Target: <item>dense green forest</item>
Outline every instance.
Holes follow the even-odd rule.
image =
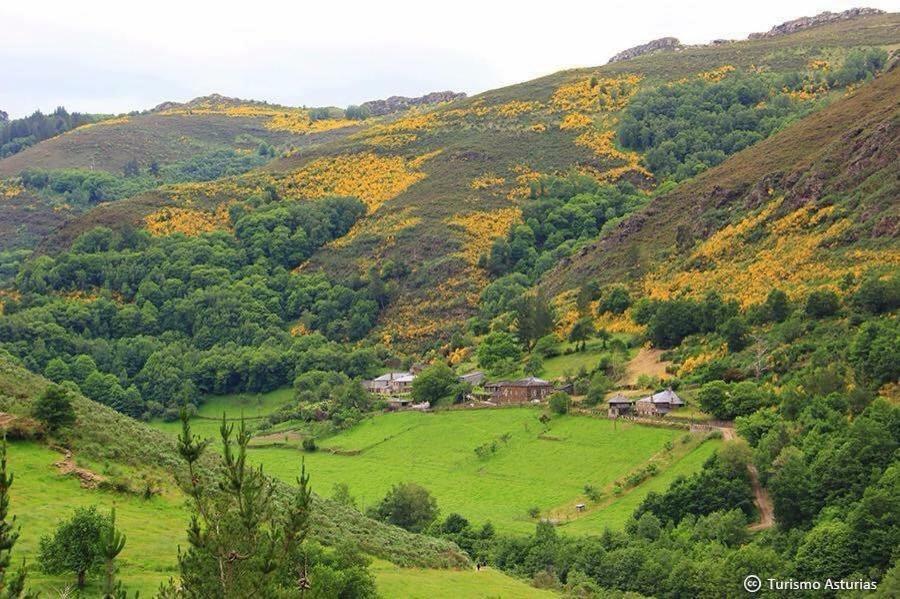
[[[37,111],[28,117],[9,120],[6,112],[0,111],[0,159],[9,156],[37,143],[63,133],[81,125],[94,122],[103,117],[96,115],[67,112],[64,107],[58,107],[50,115],[44,115],[41,111]]]
[[[787,124],[817,108],[818,96],[830,89],[841,89],[872,77],[884,67],[888,57],[883,49],[869,49],[850,52],[839,68],[829,72],[818,70],[780,74],[761,73],[724,76],[721,80],[712,82],[698,79],[656,87],[638,94],[626,109],[617,132],[622,146],[642,152],[647,165],[658,177],[683,180],[721,163],[727,157],[770,135]]]
[[[20,175],[21,182],[27,188],[50,199],[57,199],[78,207],[87,208],[98,203],[112,201],[135,195],[162,185],[188,182],[209,181],[223,177],[241,174],[261,165],[268,161],[275,152],[270,146],[261,145],[257,151],[249,153],[228,149],[219,149],[198,154],[186,160],[161,166],[153,161],[143,170],[134,159],[126,163],[121,174],[81,169],[25,169]]]
[[[235,234],[214,233],[196,237],[181,236],[155,237],[130,229],[117,233],[100,227],[79,237],[70,251],[53,256],[41,256],[22,265],[15,279],[22,298],[8,303],[0,328],[1,347],[22,358],[28,367],[57,382],[72,381],[89,397],[135,416],[175,415],[182,404],[196,404],[202,394],[271,390],[292,383],[296,374],[312,370],[341,371],[355,377],[371,374],[377,366],[376,349],[355,349],[343,344],[362,338],[373,326],[385,288],[384,281],[361,280],[337,284],[322,274],[294,275],[288,272],[326,242],[344,234],[366,210],[358,200],[337,198],[315,202],[279,202],[269,196],[259,196],[246,205],[232,207]],[[317,333],[293,338],[288,329],[300,325]]]

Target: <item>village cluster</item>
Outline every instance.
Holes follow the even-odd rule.
[[[551,394],[558,391],[572,393],[572,385],[555,385],[549,381],[532,376],[510,381],[487,382],[485,372],[473,371],[458,377],[460,382],[468,384],[471,390],[464,399],[471,405],[489,406],[535,403],[541,403]],[[684,402],[670,387],[660,392],[641,398],[629,398],[618,392],[606,401],[608,418],[664,416],[674,409],[684,406]],[[411,395],[413,382],[423,367],[414,366],[408,371],[393,371],[364,382],[364,387],[371,393],[384,397],[390,410],[407,409],[430,410],[430,402],[415,403]]]

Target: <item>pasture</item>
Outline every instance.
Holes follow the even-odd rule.
[[[673,472],[688,473],[698,469],[714,445],[692,443],[668,455],[663,448],[669,440],[679,449],[682,431],[642,426],[582,416],[554,417],[546,426],[539,421],[540,408],[515,408],[443,411],[432,413],[406,412],[376,415],[348,430],[319,441],[319,452],[301,452],[295,442],[251,448],[250,459],[263,466],[268,474],[293,482],[304,459],[315,491],[328,497],[337,483],[345,483],[362,511],[379,501],[393,484],[410,481],[423,485],[435,495],[443,516],[456,511],[478,525],[490,521],[500,532],[531,533],[537,520],[528,513],[537,507],[541,516],[563,524],[563,530],[600,534],[605,526],[621,527],[640,500]],[[611,499],[608,492],[595,511],[589,506],[584,514],[574,513],[575,503],[590,503],[584,496],[585,484],[607,492],[618,481],[652,462],[660,465],[661,473]],[[233,407],[221,398],[204,405],[201,415],[228,412],[229,418],[247,414],[247,400]],[[197,432],[215,438],[218,422],[196,418]],[[254,405],[278,405],[281,395],[267,394]],[[175,434],[177,422],[157,425]]]

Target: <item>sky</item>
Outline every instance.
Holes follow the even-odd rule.
[[[297,106],[344,106],[393,95],[415,95],[447,89],[471,94],[531,79],[562,69],[603,64],[617,51],[663,36],[676,36],[684,43],[704,43],[717,38],[739,39],[793,18],[863,5],[894,12],[900,10],[900,0],[758,0],[735,3],[719,0],[542,1],[432,0],[247,1],[158,0],[137,3],[126,0],[50,0],[38,4],[31,0],[1,0],[0,64],[3,68],[0,105],[13,118],[63,105],[71,111],[117,113],[150,108],[164,101],[183,101],[211,93]]]

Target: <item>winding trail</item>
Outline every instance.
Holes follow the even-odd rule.
[[[759,520],[749,526],[750,530],[755,531],[764,530],[772,527],[775,523],[774,516],[774,507],[768,492],[760,483],[758,470],[754,464],[748,464],[747,467],[754,495],[754,502],[757,508],[759,515]],[[733,427],[719,427],[725,441],[731,441],[735,439],[736,435]]]

